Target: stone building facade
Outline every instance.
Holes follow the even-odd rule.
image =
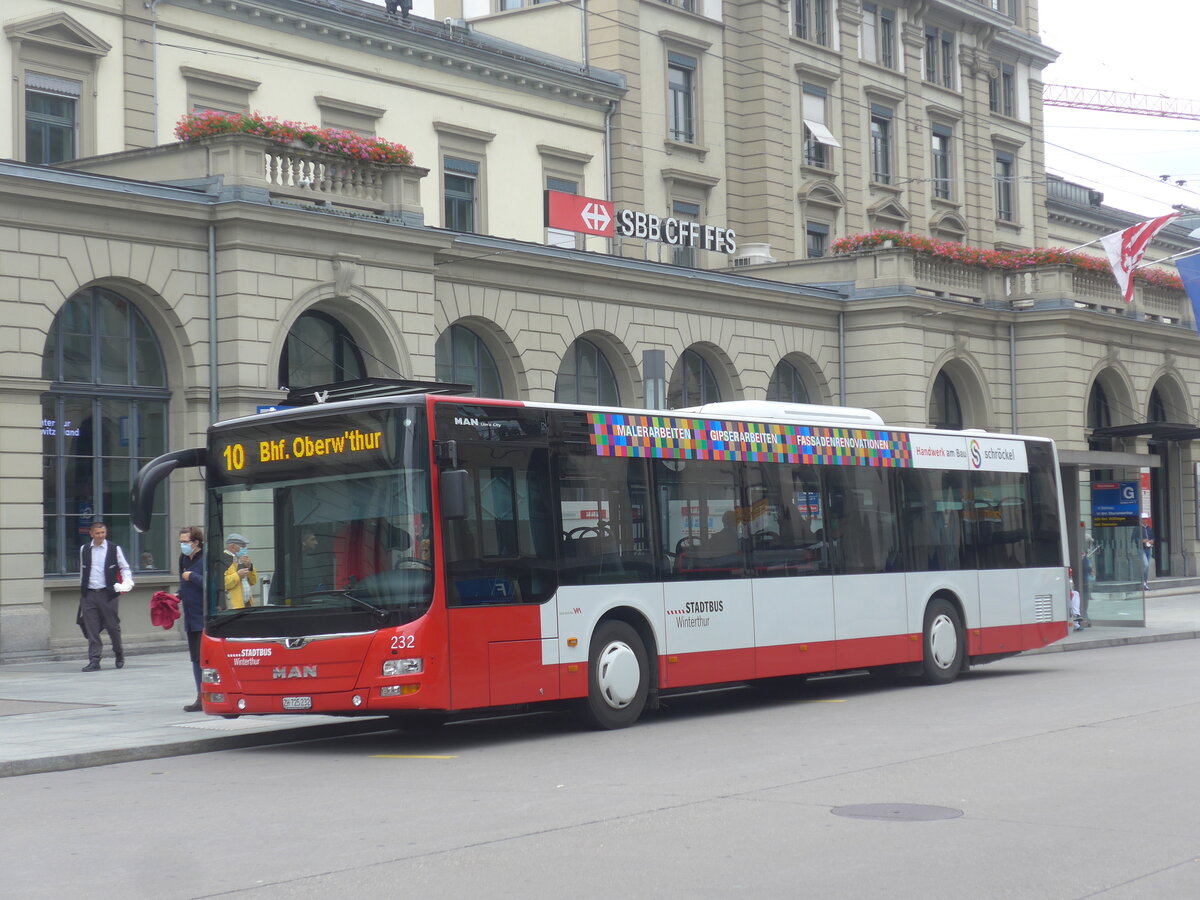
[[[1196,559],[1192,444],[1140,426],[1197,421],[1200,344],[1183,292],[1139,283],[1132,306],[1114,303],[1111,279],[1063,265],[1008,271],[969,266],[894,246],[807,259],[809,175],[835,188],[829,239],[872,225],[871,215],[904,207],[896,225],[938,235],[930,180],[873,186],[863,174],[866,118],[830,117],[838,172],[813,174],[796,157],[806,136],[798,74],[776,149],[748,139],[757,125],[727,121],[730,109],[753,120],[765,77],[731,100],[722,73],[704,81],[711,143],[650,150],[650,105],[666,103],[671,66],[710,36],[751,55],[750,27],[716,29],[720,10],[634,4],[656,23],[662,90],[649,100],[645,71],[599,68],[600,44],[586,69],[552,54],[532,30],[530,49],[458,23],[396,22],[368,4],[264,0],[234,4],[16,1],[3,44],[17,87],[7,110],[19,133],[0,169],[0,511],[0,659],[78,653],[76,552],[88,521],[103,515],[135,564],[136,590],[123,601],[127,632],[142,645],[174,644],[178,633],[153,629],[143,611],[152,591],[173,586],[173,529],[201,518],[202,492],[195,476],[174,477],[151,532],[137,537],[127,525],[128,482],[138,464],[166,449],[199,445],[208,424],[281,401],[283,388],[360,375],[468,382],[480,392],[519,399],[683,406],[714,399],[778,399],[871,407],[895,425],[952,425],[1047,435],[1060,442],[1071,509],[1086,510],[1091,472],[1156,472],[1155,514],[1164,537],[1160,571],[1191,575]],[[700,218],[734,224],[754,259],[684,258],[642,242],[569,237],[544,227],[541,189],[574,180],[576,191],[667,214],[675,185],[703,186]],[[414,151],[415,165],[364,166],[239,134],[176,145],[170,129],[184,111],[225,106],[350,126],[404,140]],[[1020,228],[1001,239],[990,203],[997,180],[982,175],[987,190],[956,194],[963,239],[984,245],[1040,245],[1067,214],[1022,181]],[[865,6],[829,3],[840,34],[833,49],[814,50],[787,25],[783,69],[794,74],[847,57]],[[906,66],[893,91],[908,108],[952,107],[980,91],[927,84]],[[1031,100],[1029,118],[1003,116],[987,135],[1020,133],[1029,173],[1038,172],[1040,130]],[[1033,52],[1034,6],[1028,3],[999,44],[1026,47],[1029,82],[1049,51]],[[960,23],[995,17],[992,6],[965,1],[921,4]],[[444,228],[448,200],[462,201],[464,179],[474,181],[472,228]],[[32,147],[59,146],[70,107],[75,159],[24,161]],[[996,158],[961,140],[959,171],[989,171]],[[322,166],[352,175],[309,183],[293,174]],[[921,151],[912,140],[902,170],[915,178]],[[966,107],[945,120],[982,128]],[[953,42],[960,64],[977,31]],[[773,30],[760,52],[784,53]],[[744,18],[751,4],[725,4]]]

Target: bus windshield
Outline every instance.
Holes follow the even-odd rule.
[[[433,593],[430,476],[424,429],[419,409],[393,408],[292,421],[275,419],[235,426],[214,435],[209,460],[209,632],[220,637],[330,633],[364,630],[414,621],[429,609]]]

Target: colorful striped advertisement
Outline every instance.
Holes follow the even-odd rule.
[[[895,431],[775,424],[757,424],[724,420],[695,419],[608,413],[590,413],[591,441],[601,456],[760,462],[764,461],[812,464],[905,467],[912,465],[909,435]]]
[[[610,413],[589,413],[590,439],[599,456],[811,464],[1027,472],[1025,444],[1018,440],[949,433],[930,433],[803,425],[754,423],[737,421]]]

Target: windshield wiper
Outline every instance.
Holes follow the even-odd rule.
[[[369,610],[382,622],[389,616],[389,610],[375,605],[355,595],[348,589],[339,590],[333,589],[320,589],[288,598],[291,601],[301,601],[319,596],[342,597]]]
[[[222,627],[248,614],[259,607],[246,607],[231,612],[222,618],[212,618],[206,624],[206,629]]]
[[[389,610],[377,606],[355,595],[348,590],[344,590],[340,594],[355,603],[371,611],[381,622],[385,621],[389,614]]]

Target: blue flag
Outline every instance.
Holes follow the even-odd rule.
[[[1200,254],[1181,258],[1176,260],[1176,266],[1193,309],[1195,323],[1200,331]]]

